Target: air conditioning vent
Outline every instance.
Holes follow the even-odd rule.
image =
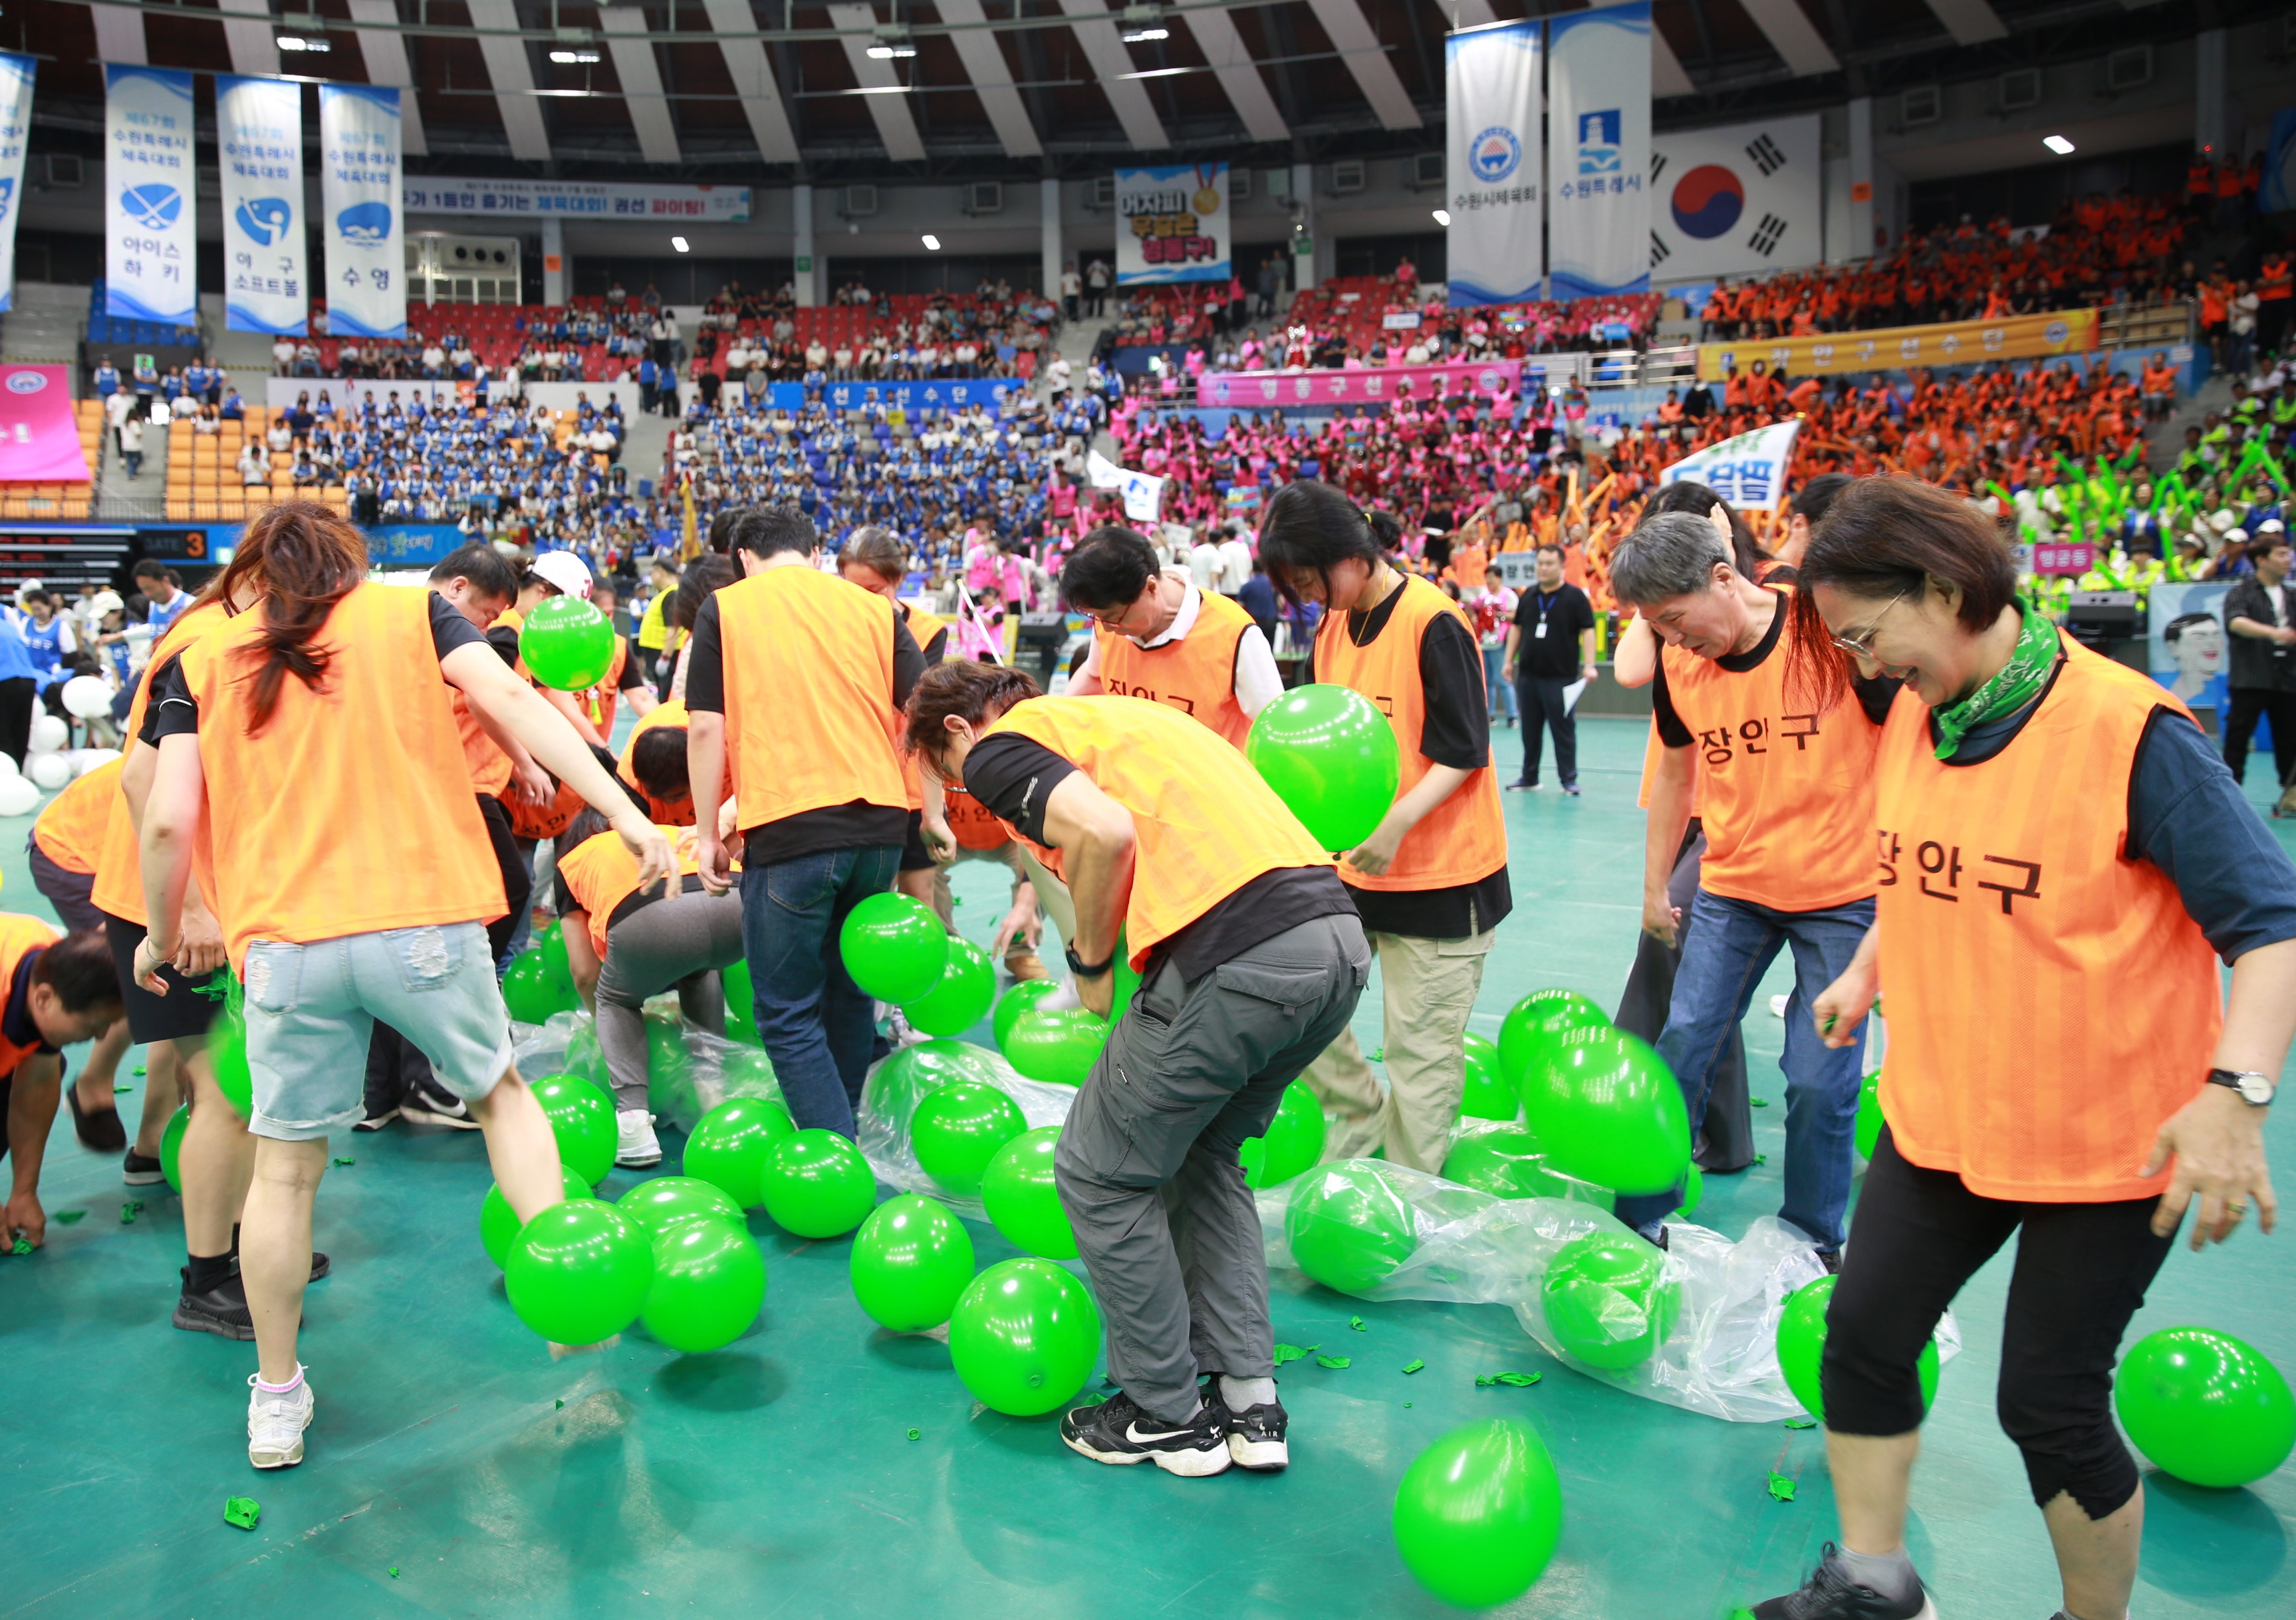
[[[1230,200],[1232,204],[1251,200],[1254,191],[1254,171],[1242,168],[1231,168],[1228,178]]]
[[[1900,94],[1900,119],[1905,127],[1914,127],[1939,122],[1943,113],[1941,87],[1935,86],[1924,86],[1907,89]]]
[[[1267,194],[1272,200],[1287,204],[1292,200],[1292,172],[1288,168],[1266,170]]]
[[[2155,62],[2150,44],[2126,47],[2114,51],[2106,59],[2105,78],[2108,91],[2117,93],[2140,88],[2152,81]]]
[[[1002,182],[973,182],[967,186],[967,212],[975,215],[1000,213],[1004,207],[1004,193]]]
[[[2042,78],[2038,69],[2022,69],[2003,74],[1998,80],[1998,110],[2005,113],[2027,110],[2038,105],[2042,99]]]
[[[1099,209],[1112,209],[1114,205],[1114,178],[1112,175],[1103,175],[1094,178],[1090,193],[1091,206]]]
[[[1365,168],[1362,160],[1344,160],[1334,163],[1332,171],[1332,193],[1336,196],[1360,194],[1365,188]]]
[[[873,217],[879,210],[878,189],[874,184],[858,184],[849,185],[846,189],[844,211],[849,217]]]
[[[83,160],[77,154],[52,153],[46,155],[46,174],[49,185],[61,189],[77,189],[84,184]]]
[[[1414,189],[1443,189],[1446,183],[1446,154],[1440,151],[1415,153],[1413,161],[1412,183]]]

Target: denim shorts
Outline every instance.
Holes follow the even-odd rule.
[[[302,945],[258,940],[248,945],[243,969],[248,1049],[255,1106],[250,1132],[281,1141],[311,1140],[355,1125],[363,1116],[364,1084],[372,1027],[378,1020],[390,1025],[426,1057],[440,1084],[465,1100],[487,1097],[512,1062],[511,1030],[482,924],[472,921],[362,933]]]

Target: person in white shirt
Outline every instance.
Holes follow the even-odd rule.
[[[421,354],[422,373],[426,380],[438,380],[441,375],[447,362],[446,350],[434,338],[427,343]]]
[[[1207,536],[1194,544],[1188,553],[1188,566],[1193,583],[1197,590],[1207,593],[1218,593],[1224,565],[1218,544]]]
[[[299,348],[291,336],[281,335],[273,346],[275,375],[283,377],[292,374]]]
[[[260,442],[250,439],[243,445],[237,464],[243,487],[252,487],[268,485],[270,466],[269,457]]]
[[[1253,555],[1250,546],[1242,537],[1239,529],[1232,528],[1219,547],[1223,565],[1219,587],[1222,593],[1231,598],[1238,597],[1252,575]]]

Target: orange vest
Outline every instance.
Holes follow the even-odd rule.
[[[2288,299],[2292,295],[2292,277],[2289,259],[2284,255],[2267,256],[2262,262],[2256,290],[2259,302]]]
[[[1790,616],[1769,655],[1755,669],[1739,674],[1676,646],[1660,650],[1669,699],[1698,751],[1699,812],[1709,846],[1702,865],[1701,887],[1717,895],[1788,912],[1819,911],[1872,896],[1876,880],[1864,843],[1874,825],[1872,767],[1879,734],[1851,699],[1822,715],[1788,688],[1794,631]],[[1781,615],[1789,613],[1784,587],[1772,586]]]
[[[897,603],[897,612],[922,653],[927,645],[945,626],[945,621],[922,610]],[[908,809],[921,812],[925,805],[919,759],[904,747],[897,747],[897,757],[901,768]],[[929,663],[940,661],[929,659]]]
[[[32,837],[44,854],[59,867],[75,873],[91,875],[96,871],[114,801],[120,797],[120,781],[125,757],[106,763],[72,781],[43,811],[33,826]]]
[[[391,929],[494,920],[507,910],[502,880],[470,781],[430,634],[428,592],[362,583],[334,606],[317,642],[332,658],[318,691],[289,675],[267,726],[250,735],[248,712],[264,614],[251,610],[184,650],[183,672],[201,710],[200,740],[222,918],[232,965],[242,972],[247,943],[256,939],[305,943]]]
[[[564,830],[585,804],[578,793],[562,783],[553,799],[537,806],[516,795],[504,799],[505,812],[514,838],[531,840],[553,839]],[[515,634],[521,634],[525,616],[513,607],[504,611],[496,620],[493,628],[508,627]],[[536,681],[521,658],[513,667],[515,674],[540,691],[545,689]]]
[[[618,773],[621,781],[645,803],[649,818],[660,826],[685,827],[695,824],[695,813],[691,793],[675,801],[656,798],[639,785],[634,765],[635,747],[640,734],[660,726],[672,726],[681,730],[689,730],[690,715],[684,700],[675,700],[660,703],[636,722],[618,760]]]
[[[1185,637],[1152,649],[1144,649],[1128,637],[1100,628],[1095,630],[1098,675],[1110,694],[1136,697],[1168,705],[1187,714],[1241,750],[1251,724],[1234,697],[1234,675],[1242,635],[1254,622],[1239,604],[1216,593],[1199,592],[1199,616]]]
[[[925,610],[904,604],[902,609],[905,622],[922,654],[926,652],[931,642],[947,628],[947,621]]]
[[[952,834],[960,847],[979,851],[997,850],[1011,841],[1012,835],[1004,824],[970,795],[952,789],[945,795],[945,816]]]
[[[90,901],[101,911],[141,927],[148,922],[140,868],[140,843],[124,792],[113,796],[97,861]],[[124,729],[127,748],[132,752],[144,720],[151,688],[151,674],[194,641],[227,626],[231,621],[219,604],[211,602],[189,608],[156,642],[145,670],[139,675]],[[217,914],[210,839],[205,824],[194,848],[195,870],[202,897],[209,911]]]
[[[587,916],[587,929],[595,953],[602,963],[607,955],[609,922],[613,913],[638,888],[639,863],[618,833],[608,831],[594,835],[559,858],[556,871],[573,899]],[[697,855],[688,852],[678,855],[680,875],[691,875],[699,871]],[[676,829],[663,827],[675,852],[676,848]]]
[[[1924,706],[1905,692],[1891,712],[1876,762],[1880,858],[1879,964],[1890,1022],[1879,1100],[1898,1149],[1915,1165],[1954,1172],[1983,1197],[2037,1202],[2124,1201],[2159,1194],[2170,1178],[2138,1176],[2160,1125],[2202,1089],[2221,1025],[2218,961],[2166,873],[2127,850],[2128,782],[2147,725],[2191,724],[2189,710],[2154,682],[2065,639],[2063,662],[2036,712],[1999,756],[1960,768],[1936,760]]]
[[[1467,626],[1466,615],[1439,589],[1420,578],[1406,577],[1389,622],[1369,645],[1357,648],[1348,633],[1346,613],[1326,613],[1317,632],[1313,667],[1316,680],[1345,685],[1370,699],[1392,723],[1402,758],[1398,798],[1406,794],[1426,775],[1431,762],[1421,751],[1426,702],[1418,671],[1425,631],[1444,613]],[[1506,865],[1507,847],[1496,773],[1487,757],[1486,763],[1406,835],[1388,871],[1375,876],[1343,867],[1341,874],[1349,886],[1367,890],[1417,891],[1452,888],[1481,880]]]
[[[0,912],[0,1002],[4,1002],[27,952],[46,947],[62,937],[53,925],[40,919],[21,914]],[[19,1065],[37,1049],[37,1040],[32,1045],[19,1045],[0,1035],[0,1076],[12,1075]]]
[[[893,809],[909,806],[894,742],[899,716],[892,703],[892,603],[809,567],[783,566],[758,572],[717,593],[728,752],[742,831],[816,809],[859,802]]]
[[[1179,932],[1250,882],[1272,870],[1332,864],[1298,820],[1236,749],[1164,704],[1096,697],[1030,699],[1015,705],[981,733],[1012,732],[1029,738],[1071,764],[1134,816],[1136,860],[1124,925],[1132,963],[1138,969],[1156,945]],[[1047,868],[1065,878],[1061,851],[1030,844]]]
[[[602,738],[610,740],[616,716],[620,678],[627,662],[628,644],[625,638],[617,635],[613,657],[608,671],[597,684],[573,695],[578,707]]]

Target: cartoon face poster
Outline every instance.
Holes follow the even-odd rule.
[[[2189,706],[2211,708],[2222,716],[2227,702],[2226,633],[2222,618],[2222,604],[2232,580],[2154,585],[2148,599],[2148,663],[2152,676]]]

